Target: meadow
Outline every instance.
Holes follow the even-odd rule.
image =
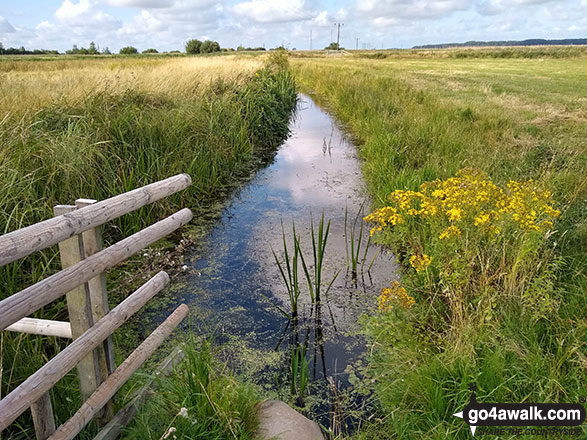
[[[289,121],[297,100],[295,82],[286,67],[287,59],[277,54],[262,60],[248,57],[112,57],[107,59],[62,57],[35,59],[2,57],[0,64],[0,234],[52,217],[53,205],[71,203],[80,197],[103,199],[179,173],[190,173],[194,184],[181,194],[123,217],[105,228],[105,241],[111,242],[128,235],[183,206],[191,208],[196,214],[209,213],[210,206],[224,199],[232,188],[272,157],[277,147],[289,132]],[[40,338],[2,332],[0,342],[1,396],[6,394],[62,348],[63,343],[55,338]],[[0,268],[0,300],[58,270],[57,249],[49,249]],[[63,422],[77,406],[75,375],[71,374],[54,388],[53,396],[58,422]],[[32,435],[30,415],[23,415],[8,434],[10,438],[27,438]],[[35,316],[51,319],[67,319],[63,300],[59,300]],[[137,271],[136,267],[111,274],[109,289],[120,293],[119,277]],[[172,248],[181,237],[172,238]],[[123,345],[130,335],[120,337]]]
[[[364,415],[360,430],[339,438],[466,439],[471,435],[463,420],[453,417],[470,399],[469,383],[476,383],[479,402],[575,402],[587,393],[587,144],[587,54],[582,47],[395,51],[361,51],[349,56],[329,56],[322,52],[290,52],[289,69],[283,55],[190,57],[3,57],[0,68],[0,234],[52,216],[52,206],[82,197],[102,199],[180,172],[190,173],[194,183],[188,191],[117,221],[105,230],[107,242],[129,234],[183,205],[205,216],[239,183],[270,158],[287,134],[299,87],[334,115],[358,148],[364,180],[373,201],[368,221],[373,241],[391,248],[404,269],[399,280],[392,279],[378,299],[380,312],[363,318],[362,327],[369,343],[367,364],[355,373],[364,387],[375,389],[376,413]],[[174,371],[125,435],[129,438],[159,438],[173,426],[186,438],[254,438],[254,404],[263,395],[237,378],[214,358],[215,348],[200,340],[188,343],[187,360]],[[32,338],[4,333],[0,334],[2,396],[63,347],[55,338]],[[0,269],[0,300],[58,269],[56,251],[50,250]],[[56,405],[58,422],[66,419],[77,404],[74,374],[56,386],[52,399],[72,405]],[[24,415],[8,434],[11,439],[32,437],[31,421]],[[65,319],[62,301],[37,315],[49,319]]]
[[[363,373],[366,380],[373,380],[380,406],[377,422],[369,424],[352,438],[416,438],[423,439],[470,438],[468,427],[452,414],[462,410],[470,398],[469,383],[476,383],[479,402],[576,402],[587,393],[587,294],[587,223],[587,89],[587,60],[582,49],[560,54],[554,48],[536,58],[510,48],[515,54],[503,58],[491,50],[431,51],[392,52],[380,56],[296,57],[291,61],[299,86],[335,115],[358,146],[365,182],[374,200],[373,213],[366,218],[374,229],[373,239],[393,249],[404,269],[401,279],[382,291],[379,301],[380,314],[364,318],[363,328],[370,341],[370,363]]]

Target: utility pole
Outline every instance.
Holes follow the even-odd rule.
[[[341,49],[340,48],[340,43],[339,45],[340,37],[340,30],[341,26],[344,26],[344,23],[335,23],[335,26],[337,26],[337,42],[336,40],[337,46],[337,50]]]
[[[312,50],[312,31],[310,28],[310,50]]]
[[[356,43],[356,50],[358,50],[359,44],[359,37],[355,37]]]

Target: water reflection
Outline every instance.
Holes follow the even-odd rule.
[[[375,309],[377,291],[394,278],[392,255],[383,253],[377,257],[365,282],[358,283],[356,289],[343,275],[346,269],[345,230],[344,221],[345,207],[353,217],[364,201],[364,192],[354,145],[347,142],[333,120],[308,97],[302,95],[296,117],[292,124],[292,135],[280,148],[273,163],[261,171],[233,197],[224,210],[221,219],[202,243],[193,248],[190,265],[192,269],[182,282],[186,286],[179,291],[177,300],[186,301],[197,314],[193,322],[206,322],[206,328],[218,328],[219,341],[235,343],[239,348],[233,352],[235,367],[252,372],[255,364],[256,380],[265,382],[267,389],[276,389],[287,379],[289,355],[292,347],[305,346],[311,379],[323,382],[322,391],[343,388],[348,385],[344,371],[364,350],[364,341],[352,335],[361,312]],[[299,321],[289,322],[276,308],[289,309],[288,296],[273,258],[273,250],[280,256],[283,251],[281,222],[291,243],[291,223],[295,222],[304,252],[311,256],[310,214],[317,218],[323,213],[332,222],[328,240],[323,278],[330,281],[337,271],[342,272],[320,305],[312,305],[306,292],[301,293]],[[258,365],[265,354],[274,361],[276,365]],[[373,245],[365,257],[369,263],[378,251]],[[252,350],[255,360],[243,359],[240,352]],[[317,404],[313,407],[328,413],[332,408]]]

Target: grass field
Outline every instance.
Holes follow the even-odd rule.
[[[123,217],[106,227],[105,240],[110,243],[130,234],[182,207],[190,207],[198,216],[212,203],[218,203],[230,190],[270,157],[289,132],[289,121],[297,99],[295,83],[286,67],[287,59],[278,55],[263,60],[239,57],[149,57],[94,59],[57,58],[33,61],[3,57],[0,65],[0,234],[52,217],[53,205],[71,203],[81,197],[100,200],[179,173],[190,173],[193,185],[182,193]],[[5,395],[62,348],[62,342],[53,338],[40,338],[2,332],[0,336],[0,394]],[[49,249],[0,268],[0,300],[58,270],[57,249]],[[77,407],[75,375],[71,374],[54,388],[53,396],[58,423],[65,421]],[[30,414],[25,414],[13,426],[9,438],[26,438],[32,435]],[[65,303],[61,300],[34,315],[52,319],[66,319]]]
[[[376,389],[381,407],[380,421],[366,428],[355,438],[417,438],[422,439],[470,438],[467,426],[451,414],[462,410],[469,398],[468,383],[477,382],[479,402],[575,402],[587,393],[587,257],[587,122],[587,60],[583,55],[563,59],[516,56],[506,59],[490,56],[447,56],[447,51],[439,51],[437,59],[428,53],[420,59],[415,54],[374,57],[296,58],[292,62],[298,83],[336,116],[359,147],[365,180],[374,200],[374,208],[388,207],[372,216],[378,241],[392,247],[405,269],[400,285],[393,285],[380,297],[381,314],[365,319],[364,328],[370,339],[372,356],[366,374],[377,381]],[[495,195],[496,205],[507,202],[500,211],[481,211]],[[514,211],[514,199],[525,215]]]
[[[0,234],[51,216],[51,206],[81,197],[101,199],[180,172],[190,172],[194,182],[189,191],[122,219],[106,230],[108,242],[127,235],[183,205],[204,213],[269,156],[287,135],[298,86],[332,112],[358,147],[365,181],[373,200],[374,239],[392,249],[403,267],[402,280],[381,292],[379,313],[362,319],[370,354],[366,368],[358,373],[366,386],[373,384],[379,412],[365,415],[366,421],[352,439],[468,439],[471,435],[463,421],[452,416],[470,400],[469,383],[476,382],[479,402],[575,402],[587,393],[587,93],[587,56],[584,48],[547,48],[356,52],[354,56],[331,57],[321,53],[295,53],[290,56],[291,73],[280,56],[158,57],[92,57],[2,58],[0,70]],[[196,438],[253,438],[256,391],[238,380],[213,358],[214,348],[200,343],[188,345],[187,359],[172,375],[126,434],[130,438],[160,438],[165,434]],[[0,333],[0,392],[4,395],[63,347],[55,338],[30,338]],[[55,251],[47,251],[0,269],[1,299],[57,270]],[[70,401],[72,405],[56,405],[58,422],[64,421],[78,405],[73,373],[53,390],[54,402]],[[8,433],[8,438],[32,438],[31,419],[23,415]],[[62,301],[37,315],[54,320],[65,317]]]

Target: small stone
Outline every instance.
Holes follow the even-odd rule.
[[[283,402],[274,400],[269,400],[260,403],[257,407],[259,423],[257,434],[260,440],[324,440],[324,437],[318,424],[308,419]]]

